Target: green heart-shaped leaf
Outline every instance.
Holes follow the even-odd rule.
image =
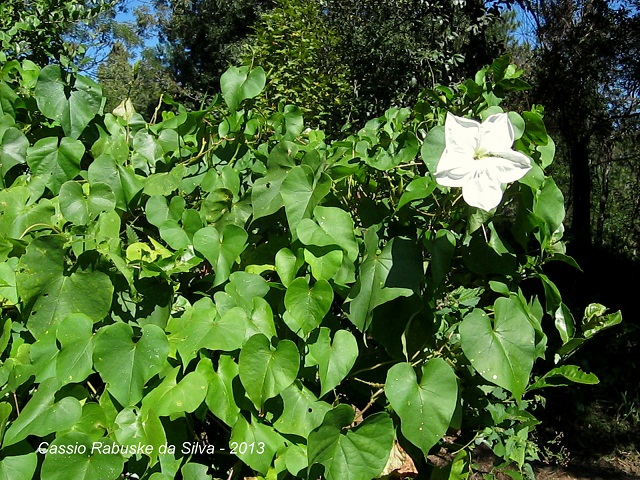
[[[49,451],[53,452],[53,448],[60,448],[64,446],[75,446],[74,453],[50,453],[46,454],[42,467],[41,477],[53,480],[112,480],[119,477],[124,467],[125,457],[117,454],[109,453],[113,446],[109,441],[99,442],[93,442],[89,436],[76,432],[71,432],[56,438],[49,447]]]
[[[214,286],[219,285],[224,282],[229,278],[231,272],[231,268],[245,248],[248,235],[246,231],[242,228],[232,224],[226,224],[220,233],[215,227],[206,227],[199,230],[193,235],[193,242],[195,249],[202,253],[206,259],[210,262],[215,272]]]
[[[426,457],[432,447],[438,442],[447,431],[457,404],[458,396],[457,380],[455,374],[449,365],[442,358],[433,358],[423,366],[421,380],[417,382],[415,371],[411,365],[407,363],[396,364],[388,371],[385,387],[385,393],[391,405],[401,419],[401,429],[404,436],[423,451]]]
[[[321,323],[324,317],[328,312],[333,301],[333,290],[330,284],[325,280],[319,280],[311,288],[305,278],[296,278],[289,286],[285,294],[284,300],[286,311],[283,317],[288,326],[297,334],[302,337],[305,337]]]
[[[234,453],[246,464],[251,468],[265,475],[271,466],[272,461],[277,451],[284,447],[285,443],[285,439],[276,432],[272,427],[259,423],[255,417],[251,416],[251,423],[247,422],[241,414],[233,427],[229,444]]]
[[[142,329],[142,336],[138,341],[133,340],[133,330],[130,325],[122,323],[116,323],[100,329],[95,339],[95,344],[93,356],[95,368],[107,385],[108,390],[118,402],[124,406],[135,405],[142,397],[144,386],[148,380],[160,371],[165,363],[170,350],[169,342],[163,330],[158,326],[151,324],[145,325]]]
[[[494,304],[495,312],[495,317],[492,325],[491,319],[482,310],[476,309],[466,315],[459,327],[462,350],[476,371],[485,379],[510,391],[516,398],[520,398],[527,385],[535,357],[535,331],[516,298],[498,298]]]
[[[204,374],[199,371],[194,371],[189,373],[178,381],[176,377],[181,367],[176,367],[165,378],[162,383],[151,391],[142,401],[142,413],[151,412],[156,415],[161,416],[169,416],[173,414],[190,413],[196,410],[205,399],[207,392],[207,382]]]
[[[338,330],[335,334],[332,342],[330,336],[330,329],[323,327],[319,330],[316,342],[309,344],[309,354],[306,360],[306,365],[317,365],[319,370],[319,374],[321,385],[321,397],[338,385],[346,376],[354,365],[358,355],[358,346],[355,338],[348,330]]]
[[[322,422],[326,413],[331,407],[328,403],[319,401],[311,391],[298,382],[296,382],[287,388],[280,394],[284,405],[282,413],[273,425],[280,433],[296,435],[307,438],[310,432],[319,426]]]
[[[8,456],[0,460],[0,480],[30,480],[34,478],[34,474],[38,463],[37,454],[33,452],[22,455]]]
[[[264,89],[266,82],[266,75],[263,69],[259,67],[250,70],[248,66],[231,67],[224,72],[220,78],[220,83],[222,95],[231,111],[236,111],[243,100],[253,98],[259,94]]]
[[[64,237],[55,235],[41,236],[30,243],[20,261],[16,276],[16,281],[18,293],[27,307],[28,316],[27,327],[37,339],[52,327],[69,315],[75,313],[83,313],[96,322],[102,320],[110,310],[113,293],[113,286],[108,276],[100,271],[84,270],[77,269],[69,274],[65,267]]]
[[[363,480],[377,477],[382,471],[386,463],[393,445],[395,434],[393,423],[388,414],[382,412],[369,416],[355,428],[344,431],[353,421],[355,413],[352,407],[342,404],[327,412],[321,426],[316,429],[309,435],[308,444],[308,451],[309,465],[316,463],[324,465],[324,477],[328,480]]]
[[[171,318],[166,330],[171,333],[171,342],[177,344],[177,349],[185,365],[195,357],[198,351],[203,348],[214,350],[231,351],[240,348],[245,339],[248,320],[247,312],[240,307],[234,307],[220,317],[213,303],[210,298],[204,297],[196,302],[192,307],[187,308],[181,318]]]
[[[222,354],[218,361],[218,371],[214,370],[211,360],[203,357],[198,364],[196,370],[201,372],[205,377],[206,381],[209,386],[205,400],[210,411],[218,418],[231,427],[236,423],[240,411],[234,393],[234,383],[238,377],[238,366],[231,356]]]
[[[249,397],[257,408],[261,409],[266,400],[277,395],[294,382],[300,366],[300,357],[297,347],[292,341],[284,340],[278,342],[277,347],[273,350],[267,337],[261,334],[257,334],[248,339],[241,351],[239,359],[239,373],[240,379]]]
[[[94,220],[100,213],[105,212],[114,211],[116,204],[116,198],[110,186],[104,183],[96,183],[91,185],[89,195],[85,196],[82,186],[78,183],[74,181],[69,181],[62,185],[60,189],[59,200],[62,213],[66,219],[78,225],[85,225],[90,221]]]
[[[82,407],[79,401],[73,397],[62,398],[59,402],[55,403],[55,395],[60,386],[60,382],[54,377],[45,380],[40,384],[18,416],[6,431],[2,446],[6,447],[15,444],[31,435],[43,437],[51,433],[69,429],[80,419],[82,412]]]
[[[55,194],[59,193],[61,185],[67,181],[75,178],[81,170],[80,163],[85,151],[84,145],[78,140],[73,140],[67,137],[63,138],[58,145],[57,138],[48,137],[39,140],[32,146],[27,149],[27,155],[26,159],[34,177],[43,178],[45,185]]]
[[[72,314],[61,321],[57,329],[56,336],[61,346],[61,349],[57,356],[56,363],[56,375],[59,380],[65,383],[78,383],[82,381],[92,373],[93,335],[93,321],[87,316],[83,314]]]

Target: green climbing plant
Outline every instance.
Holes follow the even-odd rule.
[[[328,144],[321,130],[305,130],[300,109],[288,106],[268,117],[252,110],[267,82],[262,68],[232,67],[221,77],[222,94],[207,111],[189,111],[167,98],[159,121],[148,124],[126,101],[112,113],[104,112],[100,86],[57,65],[40,68],[28,60],[2,63],[0,82],[0,424],[0,479],[113,479],[132,474],[144,479],[281,478],[372,479],[391,474],[408,461],[428,479],[467,479],[472,472],[471,451],[479,444],[488,445],[502,462],[496,467],[513,478],[531,478],[535,448],[529,437],[538,422],[531,412],[538,399],[538,389],[572,383],[597,383],[595,376],[567,363],[572,352],[599,331],[622,320],[599,305],[589,306],[583,319],[573,317],[544,267],[551,261],[574,263],[565,253],[562,237],[563,197],[546,171],[555,151],[544,127],[542,107],[504,114],[499,103],[507,93],[527,88],[517,69],[502,57],[462,84],[426,91],[414,107],[392,108],[353,135]],[[478,131],[490,149],[494,126],[504,150],[482,153],[446,172],[444,163],[456,146],[454,122]],[[520,180],[495,181],[489,162],[521,161]],[[462,189],[442,185],[468,167],[486,180],[465,180]],[[466,202],[489,191],[495,204],[487,211]],[[426,459],[444,449],[454,460],[444,468]]]

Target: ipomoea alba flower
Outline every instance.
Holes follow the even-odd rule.
[[[490,116],[482,123],[447,113],[445,125],[445,149],[438,163],[434,179],[441,185],[452,187],[462,187],[463,198],[467,204],[488,211],[498,206],[502,198],[502,184],[513,182],[523,177],[531,168],[531,160],[525,155],[512,149],[514,138],[513,127],[506,113],[495,114]]]

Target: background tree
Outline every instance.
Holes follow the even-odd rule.
[[[153,49],[146,49],[142,51],[141,57],[133,64],[133,56],[124,44],[117,41],[106,60],[98,66],[97,73],[98,79],[103,89],[103,93],[107,99],[104,111],[111,111],[123,101],[128,98],[132,101],[134,108],[148,120],[152,118],[162,94],[178,95],[180,90],[158,58]]]
[[[273,112],[278,109],[279,104],[293,104],[302,109],[306,124],[333,132],[339,130],[348,118],[354,96],[349,82],[350,74],[341,57],[338,47],[340,41],[333,28],[327,25],[325,16],[319,3],[302,0],[278,0],[277,5],[273,10],[262,14],[246,44],[242,59],[245,64],[262,66],[267,73],[268,81],[264,96],[258,100],[257,107]]]
[[[609,214],[608,202],[614,164],[626,164],[629,174],[636,185],[638,172],[630,163],[637,155],[615,154],[634,143],[629,139],[637,136],[640,105],[638,100],[640,25],[638,10],[629,3],[613,4],[604,0],[588,0],[584,1],[556,0],[549,2],[534,1],[522,2],[534,19],[539,43],[534,71],[536,76],[534,98],[545,105],[552,119],[551,128],[557,131],[564,150],[570,175],[569,202],[571,217],[571,234],[575,240],[573,248],[588,249],[594,239],[601,245],[604,241],[605,224]],[[634,206],[628,203],[622,210],[633,211]],[[616,206],[619,212],[621,206],[619,201]]]
[[[163,50],[162,58],[176,82],[180,84],[196,103],[205,95],[219,92],[219,76],[231,65],[239,62],[242,49],[241,42],[252,32],[251,28],[261,13],[274,6],[273,0],[236,0],[225,2],[214,0],[155,0],[156,19],[160,34],[160,40]]]
[[[3,0],[0,4],[0,46],[8,57],[27,58],[42,66],[52,62],[70,63],[82,59],[86,50],[79,40],[83,27],[105,13],[112,10],[118,0],[35,0],[27,2],[22,0]]]
[[[350,79],[355,95],[355,107],[362,119],[378,115],[391,104],[407,105],[415,101],[419,92],[436,84],[446,84],[473,75],[479,68],[505,52],[506,37],[504,28],[495,28],[504,25],[496,6],[487,8],[482,0],[455,1],[439,0],[430,3],[419,0],[385,0],[374,2],[363,0],[327,0],[325,10],[329,24],[337,31],[340,39],[339,52],[350,71]]]

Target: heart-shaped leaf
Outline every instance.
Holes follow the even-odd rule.
[[[142,397],[144,386],[148,380],[160,371],[165,363],[170,350],[169,342],[163,330],[156,325],[148,324],[142,328],[142,337],[135,342],[132,326],[122,323],[116,323],[100,329],[95,339],[95,344],[93,356],[95,368],[107,385],[108,390],[118,402],[124,406],[135,405]]]
[[[151,412],[156,415],[161,416],[168,416],[185,412],[190,413],[196,410],[205,399],[207,391],[207,382],[205,376],[199,371],[194,371],[189,373],[178,381],[176,377],[181,367],[176,367],[166,376],[162,383],[151,391],[142,401],[142,413]]]
[[[26,454],[13,456],[7,456],[0,460],[0,480],[30,480],[34,478],[34,474],[38,463],[37,455],[34,451]]]
[[[315,463],[324,465],[324,477],[328,480],[367,480],[377,477],[384,468],[392,448],[395,434],[393,423],[388,414],[382,412],[369,416],[355,428],[344,431],[353,421],[355,413],[352,407],[342,404],[327,412],[321,426],[316,429],[309,435],[308,444],[309,465]]]
[[[346,376],[354,365],[358,355],[358,346],[355,338],[348,330],[338,330],[335,334],[332,342],[330,336],[330,329],[325,327],[321,327],[318,333],[317,339],[309,345],[309,354],[306,359],[306,365],[318,365],[321,388],[321,397],[338,385]]]
[[[278,342],[277,347],[273,350],[267,337],[261,334],[257,334],[248,339],[241,351],[239,359],[239,373],[240,379],[249,397],[257,408],[261,409],[266,400],[277,395],[294,382],[300,366],[300,357],[297,347],[292,341],[284,340]]]
[[[119,444],[124,446],[129,445],[136,446],[140,444],[151,447],[150,459],[155,459],[159,450],[162,445],[166,444],[167,440],[164,428],[157,414],[149,411],[141,412],[137,409],[131,408],[125,408],[119,412],[115,420],[116,429],[114,433],[116,439]]]
[[[80,419],[82,412],[82,406],[76,398],[70,396],[62,398],[59,402],[55,402],[55,395],[60,386],[60,382],[55,378],[51,377],[43,381],[15,420],[6,431],[2,446],[6,447],[15,444],[31,435],[43,437],[51,433],[69,429]]]
[[[60,65],[49,65],[41,69],[34,92],[38,107],[45,116],[60,123],[66,135],[74,139],[78,138],[92,119],[100,110],[102,103],[102,88],[90,78],[80,75],[75,76],[75,83],[69,87],[63,79],[63,73]]]
[[[378,237],[374,229],[368,229],[365,235],[366,256],[360,267],[360,276],[348,296],[349,308],[349,318],[357,328],[363,331],[368,327],[373,310],[378,306],[402,296],[411,296],[423,276],[420,258],[414,246],[409,242],[399,238],[394,238],[385,245],[381,252],[378,249]]]
[[[240,348],[245,339],[248,320],[247,312],[240,307],[234,307],[221,317],[210,298],[204,297],[196,302],[192,307],[187,308],[182,317],[176,319],[172,318],[167,327],[167,331],[171,333],[171,342],[177,344],[177,349],[185,365],[195,357],[200,349],[205,348],[212,350],[231,351]]]
[[[311,288],[305,278],[296,278],[289,286],[285,294],[284,300],[286,311],[283,317],[288,326],[297,334],[304,338],[313,330],[318,327],[329,310],[333,301],[333,290],[330,284],[325,280],[319,280]]]
[[[89,436],[76,432],[70,432],[55,439],[49,446],[49,452],[45,457],[42,467],[41,477],[53,480],[112,480],[119,477],[124,467],[125,457],[121,455],[111,453],[114,445],[108,441],[98,442],[93,442]],[[60,453],[60,449],[64,447],[74,446],[72,453]],[[52,452],[56,449],[57,453]]]
[[[27,248],[19,263],[16,278],[18,292],[27,307],[28,320],[26,324],[36,339],[45,334],[48,329],[69,315],[75,313],[83,313],[96,322],[102,320],[108,313],[112,303],[113,286],[108,276],[99,271],[77,269],[69,274],[65,267],[64,237],[53,235],[36,238]]]
[[[482,310],[476,309],[466,315],[459,327],[462,350],[476,371],[484,378],[490,382],[509,390],[516,398],[520,398],[527,385],[535,357],[535,331],[516,298],[497,298],[494,305],[495,311],[495,317],[492,325],[491,319]]]
[[[210,262],[215,272],[214,286],[219,285],[224,282],[229,278],[232,266],[240,255],[245,249],[248,236],[247,232],[242,228],[232,224],[226,224],[220,233],[215,227],[206,227],[199,230],[193,235],[193,242],[195,249],[202,253],[206,259]]]
[[[93,335],[93,321],[87,316],[83,314],[73,314],[63,319],[60,323],[57,329],[56,336],[61,346],[61,349],[56,358],[56,375],[59,380],[65,383],[78,383],[82,381],[92,373]]]
[[[85,196],[82,186],[78,182],[70,181],[61,186],[59,197],[60,206],[63,216],[68,220],[78,225],[85,225],[90,221],[94,220],[100,213],[105,212],[114,211],[116,204],[116,198],[110,186],[104,183],[99,183],[91,184],[88,196]]]
[[[310,432],[319,426],[322,422],[327,411],[331,409],[330,404],[318,400],[312,392],[305,387],[300,382],[296,382],[287,388],[280,394],[284,405],[282,413],[273,425],[280,433],[296,435],[307,438]]]
[[[222,354],[218,361],[218,370],[214,371],[211,359],[202,358],[195,369],[203,374],[209,387],[207,393],[205,400],[210,411],[218,418],[231,427],[236,423],[240,412],[234,392],[235,390],[234,385],[237,380],[239,386],[238,370],[238,366],[231,356]]]
[[[264,88],[266,83],[266,75],[263,69],[259,67],[250,70],[249,66],[231,67],[224,72],[220,78],[220,83],[223,97],[231,111],[236,111],[243,100],[256,97]]]
[[[391,405],[401,419],[401,429],[404,436],[421,450],[427,456],[432,447],[438,442],[447,431],[457,404],[458,396],[457,380],[455,374],[449,365],[442,358],[433,358],[423,366],[420,382],[418,383],[414,369],[409,363],[400,363],[395,365],[388,371],[385,387],[385,393]]]
[[[288,222],[292,232],[296,232],[296,229],[301,219],[310,217],[314,209],[318,204],[330,191],[332,182],[329,176],[324,172],[316,179],[313,170],[307,165],[300,165],[294,167],[289,171],[280,188],[280,194],[283,201]]]
[[[92,162],[88,169],[89,184],[99,183],[103,182],[110,186],[116,198],[116,205],[118,209],[126,211],[129,205],[137,196],[143,187],[142,179],[136,175],[132,166],[125,166],[118,163],[109,155],[103,155]]]
[[[37,141],[35,144],[27,149],[27,157],[26,159],[34,177],[39,177],[44,179],[45,186],[51,190],[54,194],[58,193],[62,184],[67,181],[75,178],[81,170],[80,163],[85,151],[84,145],[78,140],[73,140],[67,137],[61,139],[59,145],[57,138],[47,137]]]
[[[251,468],[265,475],[271,466],[272,461],[277,451],[281,449],[285,444],[285,439],[276,432],[272,427],[259,423],[255,417],[251,416],[251,423],[247,422],[241,414],[233,427],[229,444],[233,453]]]

